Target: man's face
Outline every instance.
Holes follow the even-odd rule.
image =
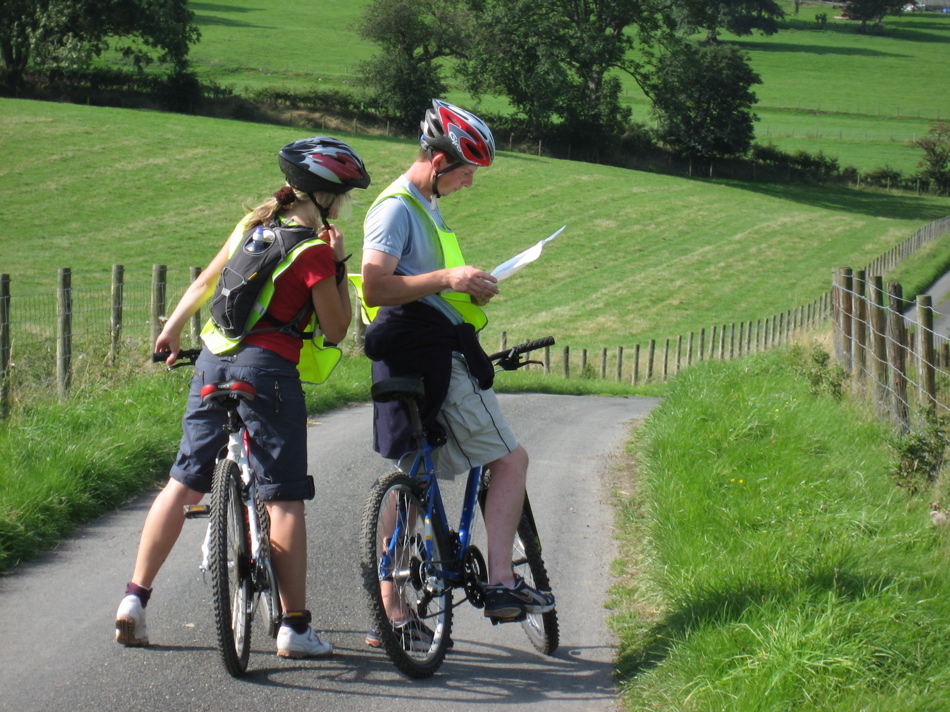
[[[466,164],[447,173],[441,176],[438,181],[438,188],[440,195],[444,196],[449,195],[463,188],[468,188],[472,187],[474,175],[479,167]]]

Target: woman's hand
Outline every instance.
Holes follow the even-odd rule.
[[[346,256],[344,236],[335,225],[331,225],[329,230],[324,229],[320,234],[319,237],[329,244],[333,250],[334,259],[341,262]]]

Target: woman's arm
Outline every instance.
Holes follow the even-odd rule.
[[[170,352],[166,363],[171,366],[177,357],[180,347],[180,338],[181,332],[188,321],[212,295],[220,275],[229,257],[230,237],[210,263],[188,287],[169,318],[166,321],[161,333],[156,340],[155,352]]]

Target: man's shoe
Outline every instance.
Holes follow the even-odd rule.
[[[535,614],[550,612],[555,606],[555,599],[552,593],[539,591],[527,585],[522,577],[515,575],[516,582],[514,587],[510,588],[500,584],[486,586],[484,615],[491,618],[512,619],[518,618],[527,613]]]
[[[115,637],[117,643],[130,647],[146,647],[149,643],[146,625],[146,612],[139,597],[135,595],[128,595],[123,598],[117,611],[115,625],[116,630]]]
[[[282,625],[279,630],[277,638],[277,656],[296,659],[305,658],[322,658],[330,656],[333,651],[333,646],[328,642],[324,641],[308,626],[306,633],[297,633],[289,625]]]

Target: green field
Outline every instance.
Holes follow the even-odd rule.
[[[935,122],[950,119],[950,75],[945,70],[947,44],[950,40],[950,15],[922,13],[886,18],[882,33],[863,35],[856,33],[857,23],[835,18],[838,10],[825,3],[803,4],[796,16],[792,3],[782,3],[788,14],[779,33],[771,37],[756,35],[740,38],[722,35],[723,41],[734,42],[749,52],[752,67],[762,76],[763,84],[754,88],[759,98],[757,141],[771,141],[785,150],[822,151],[838,158],[842,166],[852,165],[865,172],[886,165],[912,174],[921,155],[906,144],[922,134]],[[289,0],[282,5],[287,12],[276,13],[269,7],[246,0],[235,0],[226,4],[191,3],[203,38],[190,54],[200,77],[242,90],[270,87],[304,90],[319,88],[358,90],[356,75],[358,63],[377,53],[376,47],[361,40],[351,27],[368,1],[360,0],[343,5],[323,0],[308,2]],[[650,123],[648,102],[632,78],[624,75],[624,101],[634,109],[634,119]],[[505,111],[506,102],[487,96],[480,105],[492,111]],[[815,14],[826,13],[830,18],[824,30],[817,30]],[[450,98],[461,103],[471,100],[459,91],[451,91]]]
[[[566,231],[548,247],[542,258],[502,285],[502,294],[492,302],[486,343],[495,343],[502,329],[519,339],[550,333],[574,348],[610,347],[671,338],[717,324],[759,319],[812,301],[828,289],[833,267],[860,268],[931,221],[949,213],[948,199],[817,186],[750,184],[687,179],[503,152],[496,164],[476,176],[475,189],[446,198],[443,209],[450,224],[460,235],[468,260],[488,270],[566,224]],[[153,263],[169,265],[172,280],[186,281],[188,267],[204,265],[242,214],[242,203],[257,203],[282,184],[274,155],[281,145],[313,131],[181,115],[0,99],[5,160],[0,169],[0,220],[17,227],[18,239],[5,238],[0,271],[12,275],[14,295],[53,289],[57,268],[71,267],[74,287],[106,284],[112,264],[123,264],[129,279],[146,279]],[[366,160],[375,183],[358,197],[354,215],[342,225],[352,251],[359,251],[362,218],[374,196],[413,160],[416,148],[411,140],[345,135]],[[40,196],[49,208],[50,220],[18,222],[22,196]]]

